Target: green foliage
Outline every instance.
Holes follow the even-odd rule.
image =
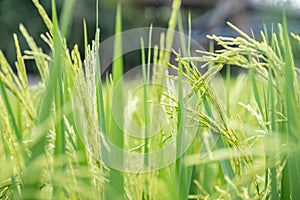
[[[122,36],[121,38],[122,27],[121,4],[118,4],[116,12],[115,29],[114,53],[113,58],[112,75],[113,77],[112,84],[114,87],[113,91],[113,95],[117,100],[118,107],[117,109],[121,116],[124,111],[123,77],[123,68],[122,45]],[[117,199],[124,198],[124,182],[122,173],[117,170],[110,168],[110,187],[109,191],[107,195],[109,199]],[[123,130],[124,122],[124,118],[120,116],[120,120],[118,122],[114,121],[117,120],[112,116],[111,120],[109,138],[112,142],[120,148],[124,149],[124,136]],[[119,158],[119,163],[124,163],[125,159],[121,155]]]
[[[238,138],[246,137],[243,142],[237,145],[242,157],[249,166],[248,170],[235,168],[235,175],[238,171],[246,173],[238,175],[244,177],[247,173],[256,175],[252,180],[255,190],[250,190],[247,182],[236,185],[236,189],[247,187],[247,194],[256,198],[287,199],[291,198],[296,200],[299,184],[298,166],[297,164],[299,156],[296,149],[298,145],[299,137],[297,130],[299,123],[298,119],[295,114],[299,112],[298,100],[299,93],[298,84],[298,70],[295,66],[286,19],[284,17],[283,25],[278,25],[280,32],[277,34],[272,32],[271,39],[268,40],[267,33],[260,32],[264,41],[259,42],[249,37],[232,24],[228,24],[242,36],[235,38],[218,37],[214,35],[209,37],[225,48],[212,53],[204,52],[205,56],[197,58],[186,58],[186,60],[200,61],[204,61],[220,67],[220,69],[227,65],[235,65],[249,70],[253,92],[250,97],[248,104],[238,103],[243,107],[250,112],[247,116],[252,115],[255,121],[251,122],[239,115],[231,112],[230,115],[237,115],[237,120],[245,127],[250,125],[256,127],[249,130],[239,130]],[[264,151],[259,155],[266,157],[257,158],[254,152],[260,150],[261,146],[255,144],[262,143]],[[260,169],[254,170],[258,164],[264,159],[264,165],[260,165]],[[249,156],[245,156],[250,147],[252,152]],[[239,178],[231,179],[235,185]],[[241,193],[241,197],[246,198],[245,193]],[[265,169],[265,173],[256,171]],[[256,134],[250,133],[256,129]],[[256,191],[256,195],[249,193]],[[294,35],[292,36],[297,39],[299,37]],[[263,134],[258,136],[259,131]]]
[[[155,137],[137,139],[126,135],[122,129],[128,119],[121,117],[122,123],[118,125],[113,115],[112,106],[122,115],[125,109],[130,107],[126,101],[126,94],[135,81],[123,81],[122,38],[117,36],[122,30],[121,3],[117,8],[115,30],[114,60],[112,74],[101,77],[99,56],[100,32],[97,25],[94,42],[88,46],[87,27],[84,20],[84,61],[82,61],[77,44],[70,51],[65,43],[70,24],[72,6],[75,1],[65,5],[59,21],[57,17],[55,0],[52,0],[52,20],[37,0],[32,0],[49,31],[41,36],[51,50],[51,56],[47,55],[35,42],[24,26],[20,24],[20,30],[29,47],[22,55],[18,37],[14,35],[17,58],[15,74],[0,50],[0,160],[0,199],[214,199],[296,199],[299,195],[299,129],[300,119],[296,116],[300,111],[299,101],[300,95],[298,79],[298,70],[293,56],[292,41],[300,42],[300,36],[294,34],[290,37],[285,18],[279,28],[279,33],[272,32],[271,37],[267,37],[267,31],[261,33],[262,41],[256,41],[231,24],[228,24],[242,36],[235,38],[219,37],[214,35],[209,37],[222,46],[222,50],[206,52],[200,57],[190,57],[190,40],[186,41],[184,37],[180,37],[181,49],[172,51],[176,57],[177,65],[169,64],[176,23],[183,34],[183,27],[179,10],[180,0],[174,0],[167,36],[161,35],[161,43],[146,55],[143,37],[141,38],[142,90],[133,92],[132,97],[140,100],[131,116],[134,121],[145,126],[142,133],[146,136],[150,134],[149,124],[158,125],[159,117],[163,113],[158,109],[151,109],[151,102],[160,105],[166,110],[166,124]],[[125,173],[111,168],[100,161],[102,148],[107,148],[103,139],[105,135],[121,149],[145,154],[143,161],[148,167],[149,158],[147,154],[163,148],[170,143],[171,138],[176,141],[176,155],[180,153],[191,126],[195,128],[197,134],[192,145],[172,164],[162,169],[145,173]],[[25,59],[34,60],[41,78],[41,83],[29,87]],[[217,78],[217,73],[227,65],[226,87],[226,98],[220,98],[214,83],[222,80]],[[165,88],[150,84],[151,80],[157,80],[160,84],[170,79],[174,81],[167,86],[176,88],[176,95],[170,94]],[[230,65],[246,68],[250,73],[232,77]],[[208,69],[206,73],[201,73],[195,66],[199,60]],[[179,73],[175,76],[169,76],[165,74],[168,65]],[[152,79],[150,75],[150,60],[154,60],[154,69]],[[151,46],[152,30],[149,34],[149,50]],[[118,98],[118,105],[113,104],[113,98]],[[125,162],[123,156],[119,162]],[[189,17],[189,28],[192,23]],[[185,85],[190,86],[187,91]]]

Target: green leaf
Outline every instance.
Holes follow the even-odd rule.
[[[121,4],[118,4],[116,13],[115,34],[114,52],[113,57],[112,72],[114,89],[113,92],[113,98],[117,99],[118,105],[111,105],[114,107],[111,109],[117,109],[121,116],[118,122],[116,122],[113,115],[111,114],[112,118],[110,126],[110,130],[109,139],[116,145],[120,148],[124,150],[124,142],[123,129],[122,131],[123,125],[123,114],[124,110],[123,85],[123,67],[122,44],[122,39],[121,35],[122,27]],[[122,172],[111,168],[110,171],[110,192],[106,194],[108,194],[110,199],[124,198],[124,178]],[[124,163],[123,156],[120,156],[118,163]]]
[[[60,28],[62,35],[66,38],[68,38],[69,33],[72,28],[71,26],[71,22],[73,14],[74,7],[76,0],[67,0],[69,1],[64,1],[60,17]]]

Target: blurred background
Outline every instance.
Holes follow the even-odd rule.
[[[251,35],[251,28],[257,40],[264,24],[270,31],[274,24],[274,31],[277,31],[277,23],[282,21],[282,11],[285,7],[288,18],[289,30],[295,33],[300,33],[300,0],[182,0],[182,13],[183,23],[187,30],[187,16],[190,11],[192,18],[192,37],[206,48],[208,48],[207,34],[213,34],[225,36],[238,36],[226,25],[226,21],[229,21],[236,25],[247,33]],[[19,24],[23,23],[38,44],[47,52],[49,49],[40,37],[40,34],[46,32],[46,28],[31,0],[0,0],[0,48],[4,53],[12,65],[16,57],[12,34],[17,33],[23,50],[28,48],[18,29]],[[139,27],[149,26],[152,22],[154,26],[166,27],[171,11],[172,0],[122,0],[123,22],[123,30]],[[77,0],[74,9],[74,13],[71,30],[68,39],[68,44],[71,49],[74,44],[78,44],[83,53],[83,18],[85,18],[87,23],[89,38],[89,42],[94,38],[96,13],[96,0]],[[101,41],[113,35],[114,30],[115,10],[118,0],[99,0],[99,20],[101,31]],[[39,0],[49,14],[51,14],[51,0]],[[27,71],[30,73],[35,73],[36,69],[29,61],[25,62],[29,62]],[[63,0],[56,0],[59,13],[62,8]],[[128,56],[133,67],[138,61],[132,56]]]

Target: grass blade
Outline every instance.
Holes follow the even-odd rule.
[[[16,123],[16,119],[15,119],[14,115],[9,99],[3,83],[1,79],[0,78],[0,83],[1,95],[3,100],[9,116],[9,120],[13,129],[13,130],[16,135],[18,142],[20,142],[21,143],[23,139],[22,136],[21,132],[20,132],[18,127]]]
[[[74,5],[76,1],[77,0],[67,0],[69,1],[64,1],[60,17],[60,29],[63,37],[68,38],[69,32],[72,29],[71,24],[71,20],[73,15]]]
[[[176,148],[176,155],[180,155],[184,150],[185,138],[185,128],[186,122],[185,111],[185,107],[183,94],[182,73],[183,73],[182,68],[181,60],[179,57],[178,67],[179,71],[178,72],[178,106],[177,127]],[[191,170],[184,164],[185,155],[184,153],[181,157],[176,160],[177,188],[177,196],[181,199],[187,199],[189,192],[189,187],[190,183],[188,181],[190,180],[191,174]]]
[[[51,106],[56,89],[57,85],[58,79],[60,76],[60,57],[62,50],[61,42],[59,36],[58,24],[56,15],[55,2],[56,1],[52,0],[52,7],[53,15],[52,13],[53,21],[53,34],[54,48],[55,50],[53,58],[54,58],[53,62],[50,76],[46,84],[46,89],[42,98],[42,100],[40,112],[38,116],[37,122],[37,126],[42,125],[43,125],[50,115],[51,111],[50,113]],[[31,159],[34,159],[43,153],[46,142],[46,134],[42,134],[45,135],[41,137],[39,142],[36,143],[32,148],[32,155]]]
[[[299,105],[297,102],[296,93],[297,83],[295,77],[295,69],[292,50],[291,47],[290,40],[288,32],[287,21],[285,13],[284,12],[283,19],[283,38],[285,66],[285,76],[286,84],[285,82],[286,90],[286,105],[288,122],[287,125],[287,134],[291,140],[296,142],[298,146],[300,139],[298,132],[299,128],[299,117],[296,115],[300,112]],[[289,155],[286,166],[288,169],[283,171],[289,174],[283,175],[288,177],[289,183],[283,183],[289,185],[289,191],[291,199],[297,199],[300,195],[300,189],[299,191],[300,185],[299,181],[300,179],[300,158],[299,154],[294,153]]]
[[[121,38],[122,25],[121,18],[122,20],[121,11],[121,4],[118,4],[116,13],[115,36],[114,51],[112,71],[113,81],[114,88],[113,95],[118,101],[118,112],[122,114],[124,112],[123,97],[123,82],[122,78],[123,74],[123,68],[122,45],[122,36]],[[120,171],[110,168],[110,190],[111,190],[109,194],[111,199],[118,199],[124,197],[124,182],[123,184],[124,179],[122,174]],[[120,148],[124,150],[124,142],[122,126],[123,121],[123,117],[121,116],[120,122],[117,123],[112,117],[109,137],[112,142]],[[121,155],[120,158],[119,163],[123,163],[123,158]],[[114,87],[118,84],[118,88]],[[117,106],[116,104],[111,106]]]
[[[148,165],[148,161],[149,145],[149,139],[148,141],[149,133],[149,126],[150,120],[149,116],[148,97],[148,77],[147,79],[148,74],[146,68],[146,66],[145,51],[143,38],[141,38],[141,49],[142,67],[143,81],[144,85],[143,90],[143,100],[144,108],[145,126],[145,133],[144,131],[145,137],[145,143],[144,154],[145,152],[144,162],[146,166]],[[151,51],[151,49],[148,49],[148,51]]]
[[[269,98],[271,105],[271,124],[270,133],[272,134],[276,132],[276,119],[275,114],[276,112],[275,107],[275,103],[273,83],[272,71],[270,67],[269,70],[269,92],[270,98]],[[270,172],[271,190],[271,199],[275,200],[279,199],[279,193],[277,189],[277,177],[276,166],[270,168]],[[272,156],[267,156],[266,160],[267,164],[268,167],[270,162],[275,158]],[[268,174],[265,175],[268,176]]]
[[[232,180],[235,178],[235,175],[230,162],[229,160],[221,160],[220,163],[224,176],[224,177],[228,177],[231,181]],[[223,142],[222,138],[219,134],[212,130],[211,131],[212,135],[215,142],[215,146],[217,150],[221,150],[225,148],[226,148]],[[207,114],[209,117],[213,117],[212,111],[209,104],[207,99],[204,99],[203,101],[205,110]],[[227,185],[231,198],[236,198],[235,194],[233,193],[233,189],[230,183],[227,182]]]

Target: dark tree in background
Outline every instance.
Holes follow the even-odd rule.
[[[282,5],[275,9],[259,1],[253,0],[182,0],[182,20],[186,30],[188,12],[191,12],[192,18],[192,37],[206,47],[208,46],[207,34],[214,34],[232,37],[236,36],[236,33],[226,25],[226,21],[230,21],[242,29],[247,33],[251,33],[250,28],[252,28],[256,38],[260,37],[260,31],[263,30],[263,23],[267,24],[268,30],[272,29],[271,25],[282,21]],[[99,14],[100,40],[102,41],[114,34],[115,11],[117,2],[122,2],[122,25],[124,30],[140,27],[148,27],[151,23],[157,27],[167,27],[168,19],[170,15],[172,0],[99,0]],[[37,44],[47,52],[49,49],[39,35],[46,32],[46,27],[41,19],[37,10],[31,0],[0,0],[0,48],[13,66],[16,59],[15,47],[13,41],[13,32],[19,36],[22,51],[28,48],[18,29],[20,23],[24,24],[28,31],[34,38]],[[96,0],[76,0],[73,11],[72,22],[67,40],[70,48],[73,48],[74,44],[78,44],[80,51],[83,56],[83,18],[87,23],[89,43],[94,39],[96,16]],[[288,15],[292,17],[289,21],[289,26],[290,30],[296,33],[300,32],[298,22],[300,18],[299,12],[300,6],[296,8],[290,6],[287,10]],[[133,52],[125,56],[125,69],[131,66],[136,66],[141,62],[135,58],[139,58],[140,52]],[[49,15],[51,18],[51,0],[39,0]],[[33,62],[27,61],[27,71],[35,74],[36,70]],[[68,0],[56,0],[56,4],[59,15],[64,2],[68,2]],[[277,0],[279,2],[285,0]]]
[[[22,23],[33,37],[38,45],[42,47],[45,51],[49,51],[49,49],[45,43],[40,37],[40,33],[45,33],[47,30],[37,10],[31,0],[0,0],[0,48],[3,52],[11,64],[13,65],[16,58],[15,47],[13,40],[13,33],[17,34],[20,41],[21,46],[22,50],[23,50],[28,48],[19,30],[19,24]],[[95,30],[95,0],[80,0],[76,2],[73,12],[72,24],[70,28],[68,40],[68,44],[71,48],[76,42],[80,47],[80,49],[83,49],[83,18],[87,19],[86,20],[89,34],[89,40],[92,40]],[[51,0],[40,0],[39,2],[41,3],[50,17],[51,17]],[[56,0],[57,8],[59,14],[62,8],[63,0]],[[34,73],[36,70],[33,64],[29,64],[27,70],[29,72]]]
[[[125,0],[121,1],[117,0],[104,0],[99,2],[99,14],[100,40],[102,41],[114,34],[115,11],[117,2],[122,2],[122,16],[123,30],[126,30],[139,27],[148,27],[151,23],[155,26],[162,27],[167,27],[168,20],[171,10],[172,1],[162,1],[165,3],[157,2],[149,2],[142,0]],[[28,31],[33,37],[38,45],[47,51],[49,49],[42,39],[40,38],[40,34],[47,32],[46,27],[41,19],[37,10],[31,0],[0,0],[0,48],[13,66],[16,58],[13,40],[13,33],[17,33],[19,37],[21,48],[24,50],[28,48],[18,29],[20,23],[24,24]],[[75,44],[79,45],[80,52],[83,54],[83,19],[87,21],[89,44],[94,39],[96,16],[96,0],[76,0],[73,12],[72,23],[68,37],[68,44],[70,48]],[[125,66],[134,66],[140,63],[140,62],[134,54],[140,55],[140,52],[134,52],[129,55],[125,55],[126,62],[130,64]],[[51,18],[51,0],[39,0],[49,15]],[[33,62],[27,61],[27,71],[31,73],[35,73],[36,69]],[[63,5],[63,3],[68,0],[56,0],[56,5],[59,14]]]
[[[45,33],[47,30],[37,10],[31,0],[0,0],[0,48],[3,52],[12,66],[13,66],[16,59],[15,47],[13,40],[13,33],[17,33],[22,50],[24,50],[28,48],[19,30],[19,24],[23,23],[38,45],[42,47],[45,51],[49,51],[49,49],[45,43],[40,37],[40,33]],[[72,21],[68,37],[68,44],[70,48],[75,44],[78,44],[82,54],[83,52],[83,19],[85,19],[87,23],[89,42],[89,44],[94,37],[96,23],[96,0],[77,0],[74,7]],[[122,3],[123,15],[123,28],[125,29],[135,28],[141,26],[149,26],[152,20],[158,26],[166,26],[167,20],[157,20],[151,16],[145,16],[145,8],[138,6],[136,7],[129,1]],[[99,1],[99,25],[101,29],[101,41],[113,35],[114,29],[115,11],[117,0],[108,0],[104,1]],[[51,0],[40,0],[39,2],[41,3],[50,17],[51,17]],[[33,63],[33,62],[28,61],[27,71],[31,73],[37,72]],[[57,9],[59,14],[62,8],[64,0],[56,0]],[[164,16],[168,16],[166,12]]]

